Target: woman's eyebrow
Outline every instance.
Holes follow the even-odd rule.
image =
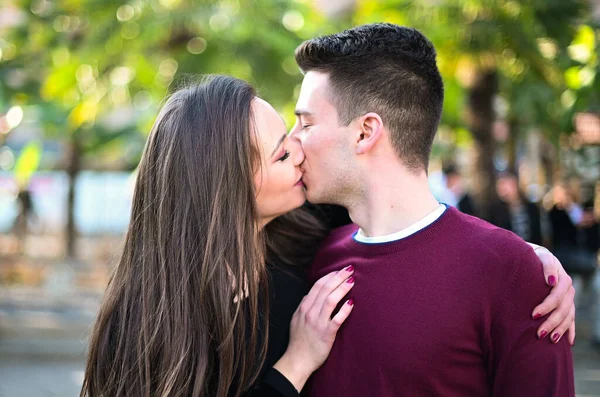
[[[278,141],[272,153],[271,152],[271,157],[274,156],[275,153],[287,136],[287,134],[283,134],[281,138]]]

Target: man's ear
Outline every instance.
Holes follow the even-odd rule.
[[[377,113],[371,112],[360,117],[358,121],[359,122],[360,134],[356,143],[356,154],[362,154],[367,153],[381,138],[383,134],[383,123],[381,118]]]

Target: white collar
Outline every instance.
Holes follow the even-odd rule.
[[[427,227],[437,220],[446,210],[446,205],[440,204],[435,210],[423,218],[404,229],[394,233],[382,236],[368,237],[363,234],[362,229],[359,229],[354,236],[354,239],[359,242],[368,244],[381,243],[385,243],[399,240],[407,237]]]

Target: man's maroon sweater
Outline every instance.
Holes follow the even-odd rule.
[[[572,352],[565,336],[554,346],[549,339],[538,340],[536,330],[544,319],[532,320],[531,312],[549,293],[538,258],[530,247],[514,234],[462,213],[449,207],[440,218],[428,227],[404,239],[388,243],[364,244],[353,239],[358,226],[350,225],[334,230],[326,240],[311,269],[312,282],[329,272],[354,265],[356,283],[349,295],[355,302],[353,311],[339,331],[329,358],[313,376],[307,390],[310,397],[356,397],[441,396],[574,397]]]

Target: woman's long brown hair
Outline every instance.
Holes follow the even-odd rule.
[[[294,238],[290,235],[278,240],[278,231],[293,228],[300,243],[300,247],[313,247],[303,256],[311,256],[323,232],[315,218],[301,209],[268,227],[273,233],[261,233],[252,175],[260,163],[259,152],[255,146],[251,107],[255,92],[247,83],[230,77],[216,76],[175,92],[166,102],[155,121],[139,166],[130,221],[122,254],[109,282],[91,337],[84,382],[80,396],[97,397],[238,396],[253,383],[264,360],[268,317],[265,260],[267,234],[271,251],[293,263],[295,252],[282,247]],[[258,338],[259,328],[265,337]],[[301,230],[314,230],[306,235]]]

